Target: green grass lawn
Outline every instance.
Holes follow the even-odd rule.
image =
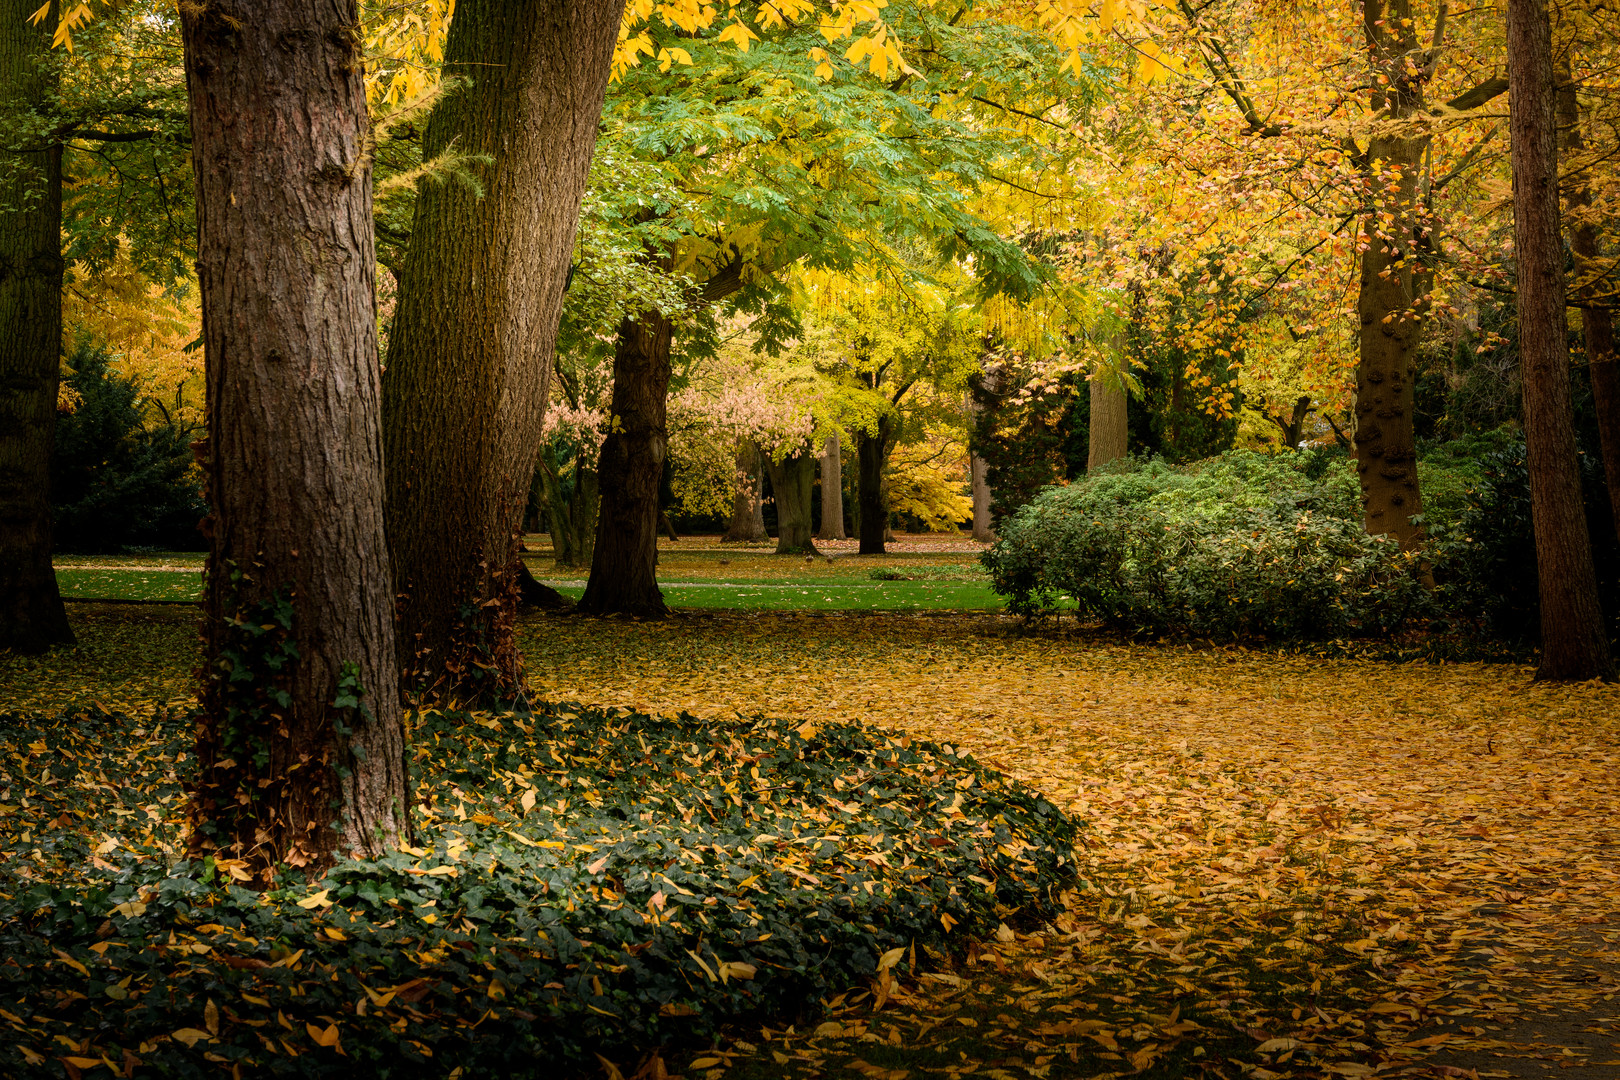
[[[992,592],[978,558],[980,545],[952,539],[906,537],[897,541],[891,554],[880,556],[855,555],[848,544],[827,546],[822,556],[776,555],[770,544],[722,545],[712,536],[660,542],[660,581],[668,605],[679,610],[852,610],[865,611],[1000,610],[1005,602]],[[186,601],[200,597],[203,556],[189,553],[145,553],[136,555],[60,557],[57,561],[58,582],[64,598],[79,600]],[[588,570],[555,565],[546,537],[529,537],[526,559],[532,573],[575,601],[582,594]]]

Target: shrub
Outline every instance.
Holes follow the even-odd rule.
[[[1536,640],[1540,625],[1537,565],[1525,443],[1521,438],[1483,454],[1478,460],[1478,481],[1466,491],[1463,505],[1453,525],[1431,526],[1442,604],[1449,613],[1479,619],[1493,636],[1508,640]],[[1601,601],[1612,638],[1620,634],[1620,549],[1615,540],[1603,467],[1595,455],[1582,453],[1579,457],[1585,511]]]
[[[1070,879],[1076,825],[1049,803],[949,747],[892,738],[869,728],[835,724],[815,733],[765,719],[719,721],[553,705],[536,714],[428,715],[414,730],[416,800],[427,807],[415,849],[335,867],[321,882],[256,895],[239,889],[216,864],[175,862],[183,787],[192,780],[189,725],[170,715],[148,723],[94,711],[43,721],[0,716],[0,786],[14,802],[0,833],[0,1074],[63,1055],[139,1063],[158,1075],[217,1076],[237,1066],[256,1076],[549,1075],[595,1070],[594,1055],[704,1038],[722,1021],[798,1015],[825,996],[963,935],[1056,914],[1057,890]]]
[[[139,406],[142,393],[135,381],[112,370],[107,350],[80,337],[69,359],[70,372],[63,381],[80,399],[75,411],[57,419],[51,471],[55,547],[63,552],[116,553],[130,546],[195,549],[205,546],[196,524],[207,512],[193,466],[189,432],[165,421],[149,427]]]
[[[1082,618],[1096,618],[1117,629],[1139,633],[1187,633],[1203,636],[1334,636],[1391,629],[1426,606],[1420,561],[1403,555],[1392,540],[1367,535],[1361,525],[1356,481],[1347,459],[1331,452],[1271,455],[1236,450],[1184,470],[1153,462],[1091,477],[1072,486],[1049,489],[1003,524],[998,541],[983,557],[994,587],[1014,612],[1027,615],[1052,610],[1062,596],[1072,598]]]

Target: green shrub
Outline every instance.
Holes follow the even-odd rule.
[[[1469,487],[1454,524],[1431,525],[1441,602],[1447,613],[1480,620],[1491,636],[1510,641],[1533,641],[1539,636],[1540,622],[1537,565],[1525,444],[1521,437],[1481,455],[1476,466],[1478,481]],[[1620,635],[1620,547],[1616,543],[1602,464],[1594,454],[1579,454],[1585,512],[1601,603],[1613,638]]]
[[[1187,633],[1203,636],[1325,637],[1392,629],[1426,606],[1421,565],[1385,538],[1369,536],[1361,526],[1356,479],[1347,458],[1329,451],[1272,455],[1235,451],[1182,470],[1152,462],[1094,476],[1070,486],[1049,489],[1002,525],[997,543],[983,556],[995,589],[1017,614],[1050,611],[1061,596],[1072,597],[1082,618],[1097,618],[1114,628],[1136,633]]]
[[[132,545],[194,551],[205,546],[196,524],[207,512],[192,464],[191,433],[167,422],[148,426],[140,408],[141,391],[134,381],[113,371],[107,350],[80,337],[69,359],[70,372],[63,381],[81,399],[73,412],[57,419],[51,470],[55,549],[66,552],[117,553]]]
[[[830,992],[868,980],[881,962],[1013,922],[1049,918],[1070,875],[1077,825],[1047,802],[952,749],[841,724],[811,734],[768,719],[717,721],[553,705],[536,714],[429,715],[413,730],[415,800],[429,806],[414,850],[337,866],[318,884],[255,895],[229,884],[211,863],[174,862],[184,784],[192,781],[189,725],[173,716],[142,723],[96,711],[39,722],[0,716],[0,789],[10,801],[0,840],[0,1074],[24,1075],[26,1065],[64,1054],[136,1061],[156,1075],[215,1077],[237,1065],[254,1076],[424,1075],[546,1076],[596,1070],[594,1055],[704,1039],[726,1020],[800,1017]]]

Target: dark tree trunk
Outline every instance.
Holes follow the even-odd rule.
[[[766,531],[764,526],[761,469],[761,455],[757,445],[750,440],[743,440],[739,444],[736,456],[737,483],[734,492],[732,514],[721,542],[751,542],[766,539]]]
[[[1583,340],[1588,363],[1613,528],[1620,539],[1620,362],[1615,349],[1612,310],[1597,299],[1603,273],[1598,231],[1601,211],[1594,207],[1590,179],[1590,162],[1586,168],[1565,168],[1574,181],[1568,195],[1570,212],[1567,224],[1574,263],[1573,303],[1582,309]],[[1577,86],[1568,67],[1560,68],[1558,80],[1558,125],[1566,137],[1571,158],[1587,150],[1582,130]]]
[[[198,260],[206,366],[208,439],[204,463],[211,511],[198,752],[200,770],[191,806],[193,850],[242,861],[256,883],[268,885],[282,863],[315,875],[338,855],[379,856],[409,837],[408,796],[387,552],[383,532],[383,488],[367,109],[356,0],[323,4],[284,0],[212,0],[181,8],[197,196]]]
[[[620,324],[614,360],[611,414],[617,422],[604,441],[599,469],[600,503],[595,548],[586,589],[576,609],[592,615],[624,614],[657,618],[669,613],[656,580],[660,482],[667,449],[666,407],[671,368],[672,323],[661,315],[653,313]]]
[[[482,197],[455,183],[424,185],[418,196],[390,343],[385,390],[389,538],[401,615],[399,644],[405,680],[445,693],[502,695],[522,688],[521,660],[512,635],[518,591],[518,525],[540,438],[563,289],[622,9],[622,0],[462,0],[456,8],[445,47],[445,73],[469,80],[436,105],[425,132],[424,154],[489,155],[493,164],[476,167],[486,191]]]
[[[876,433],[858,430],[854,433],[858,476],[858,533],[860,554],[886,554],[885,541],[888,534],[888,503],[885,470],[899,420],[892,414],[887,413],[878,420]]]
[[[1357,369],[1355,450],[1367,532],[1392,536],[1407,550],[1422,542],[1424,532],[1409,519],[1423,512],[1417,476],[1414,420],[1415,359],[1428,306],[1428,273],[1422,269],[1429,252],[1417,185],[1430,137],[1392,127],[1423,110],[1426,75],[1409,70],[1414,63],[1422,66],[1422,49],[1409,0],[1363,0],[1364,27],[1372,66],[1382,79],[1372,92],[1372,107],[1391,127],[1370,139],[1364,157],[1382,170],[1368,173],[1358,300],[1360,358]]]
[[[57,402],[62,329],[61,302],[64,268],[61,243],[62,185],[60,146],[21,152],[0,144],[0,648],[39,653],[53,645],[74,643],[53,571],[49,475]],[[22,118],[43,103],[55,80],[44,61],[54,29],[55,17],[36,27],[27,20],[33,6],[19,1],[0,7],[0,140],[35,128]]]
[[[1507,31],[1515,254],[1518,272],[1518,322],[1524,415],[1540,595],[1542,650],[1537,679],[1560,680],[1612,679],[1615,675],[1600,607],[1581,490],[1571,406],[1559,200],[1551,31],[1544,0],[1507,0]]]
[[[778,533],[777,554],[819,554],[813,539],[811,499],[813,492],[817,458],[806,450],[778,462],[771,456],[766,457],[777,509]]]

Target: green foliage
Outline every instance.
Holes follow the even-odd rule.
[[[1540,631],[1540,613],[1536,555],[1525,444],[1519,437],[1501,448],[1483,453],[1475,466],[1479,480],[1466,491],[1466,501],[1452,525],[1434,525],[1436,573],[1448,612],[1479,621],[1491,636],[1510,641],[1535,640]],[[1602,606],[1613,638],[1620,637],[1620,544],[1616,544],[1602,463],[1593,454],[1579,454],[1585,513]]]
[[[171,423],[166,415],[151,425],[142,413],[143,395],[137,382],[113,371],[107,349],[80,336],[75,343],[63,384],[79,398],[75,411],[57,418],[51,473],[56,549],[67,552],[111,553],[132,545],[192,550],[204,546],[196,524],[206,514],[189,447],[191,432]]]
[[[374,861],[341,863],[315,886],[251,894],[211,862],[176,862],[184,787],[192,782],[191,725],[174,712],[139,721],[93,708],[47,720],[0,716],[0,797],[10,801],[0,825],[0,966],[0,1071],[19,1076],[70,1039],[80,1055],[136,1062],[162,1076],[214,1076],[236,1064],[256,1076],[441,1075],[460,1067],[473,1075],[531,1075],[594,1067],[593,1053],[705,1039],[725,1020],[798,1015],[806,1004],[868,978],[911,946],[947,945],[1006,922],[1051,918],[1070,870],[1077,825],[1047,802],[948,746],[890,738],[870,728],[834,724],[816,733],[765,719],[710,721],[563,705],[530,714],[422,715],[412,735],[421,845]]]
[[[969,386],[979,410],[970,433],[970,448],[986,462],[993,523],[997,524],[1034,498],[1040,490],[1056,482],[1070,481],[1084,474],[1088,452],[1089,426],[1089,396],[1083,375],[1070,373],[1050,382],[1030,383],[1016,365],[1002,365],[995,376],[975,377]]]
[[[1106,470],[1073,485],[1049,489],[1002,524],[999,541],[983,556],[996,591],[1008,597],[1011,610],[1026,615],[1049,610],[1060,596],[1073,597],[1080,615],[1129,632],[1219,636],[1330,637],[1390,630],[1425,607],[1421,562],[1400,552],[1392,540],[1367,535],[1361,525],[1354,476],[1344,459],[1315,454],[1264,455],[1234,450],[1191,469],[1178,470],[1158,462]]]

